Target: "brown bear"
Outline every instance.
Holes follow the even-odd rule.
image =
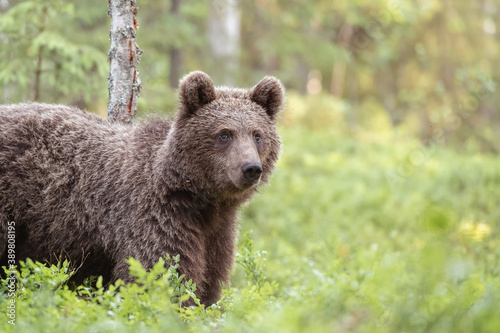
[[[259,185],[268,182],[280,152],[281,143],[276,129],[276,118],[284,103],[284,89],[278,78],[266,77],[250,90],[215,87],[209,76],[202,72],[192,72],[180,81],[178,112],[173,120],[150,119],[134,126],[111,124],[99,116],[66,106],[33,103],[0,106],[0,263],[7,264],[7,225],[15,224],[16,237],[15,248],[16,261],[29,258],[43,262],[64,254],[79,268],[74,277],[78,282],[91,275],[102,275],[107,282],[119,279],[131,281],[125,259],[132,256],[149,268],[167,253],[180,256],[180,272],[197,284],[197,295],[203,304],[212,304],[221,297],[221,282],[228,282],[234,257],[238,207],[255,193]]]

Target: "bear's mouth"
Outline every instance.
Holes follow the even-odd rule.
[[[250,189],[254,188],[258,186],[260,182],[260,178],[253,180],[249,180],[245,179],[242,177],[244,179],[241,179],[241,178],[235,181],[231,181],[232,184],[237,191],[246,191]]]
[[[247,189],[255,186],[259,184],[260,182],[260,178],[257,179],[252,181],[246,181],[244,182],[242,187],[244,188],[242,189]]]

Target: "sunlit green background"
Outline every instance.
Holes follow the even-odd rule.
[[[180,0],[178,10],[171,10],[175,0],[138,0],[138,45],[144,52],[139,68],[143,86],[138,105],[139,118],[149,113],[174,114],[178,79],[192,70],[202,70],[211,75],[217,85],[251,87],[267,74],[280,78],[287,88],[287,104],[279,125],[285,149],[272,182],[240,214],[241,231],[238,264],[218,310],[206,317],[197,311],[190,316],[171,315],[154,296],[122,298],[139,305],[115,313],[105,301],[88,302],[68,292],[41,293],[31,292],[19,296],[18,331],[121,331],[320,332],[500,332],[500,104],[496,84],[499,80],[500,0],[385,1],[379,0]],[[43,102],[72,104],[106,116],[108,28],[107,1],[0,0],[0,96],[5,104],[37,99]],[[32,276],[49,285],[51,272]],[[227,36],[213,29],[227,23],[231,28]],[[0,318],[0,330],[16,330]],[[7,298],[0,296],[2,309]]]

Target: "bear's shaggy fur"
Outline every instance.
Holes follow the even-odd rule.
[[[236,216],[238,207],[255,193],[258,184],[267,182],[280,153],[280,142],[275,125],[276,116],[283,106],[284,92],[282,84],[274,77],[266,77],[250,90],[215,88],[209,76],[201,72],[192,72],[181,81],[179,111],[173,121],[154,119],[132,126],[111,124],[96,115],[65,106],[41,104],[24,104],[0,106],[0,264],[7,264],[7,223],[14,220],[16,227],[16,260],[23,260],[29,257],[34,260],[50,261],[64,253],[77,266],[84,261],[74,277],[78,282],[91,275],[102,275],[108,282],[118,278],[131,282],[125,258],[134,257],[149,268],[167,253],[181,256],[180,272],[197,283],[198,296],[204,304],[212,304],[220,298],[221,283],[228,281],[234,257],[234,243],[237,232]]]

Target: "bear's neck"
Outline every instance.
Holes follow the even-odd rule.
[[[201,192],[196,192],[188,190],[172,189],[165,188],[163,194],[157,195],[154,205],[157,205],[159,211],[169,212],[177,217],[176,223],[180,223],[186,225],[187,229],[203,231],[203,234],[211,234],[216,230],[220,230],[220,227],[228,227],[236,224],[236,218],[237,210],[240,204],[238,201],[204,196]]]

